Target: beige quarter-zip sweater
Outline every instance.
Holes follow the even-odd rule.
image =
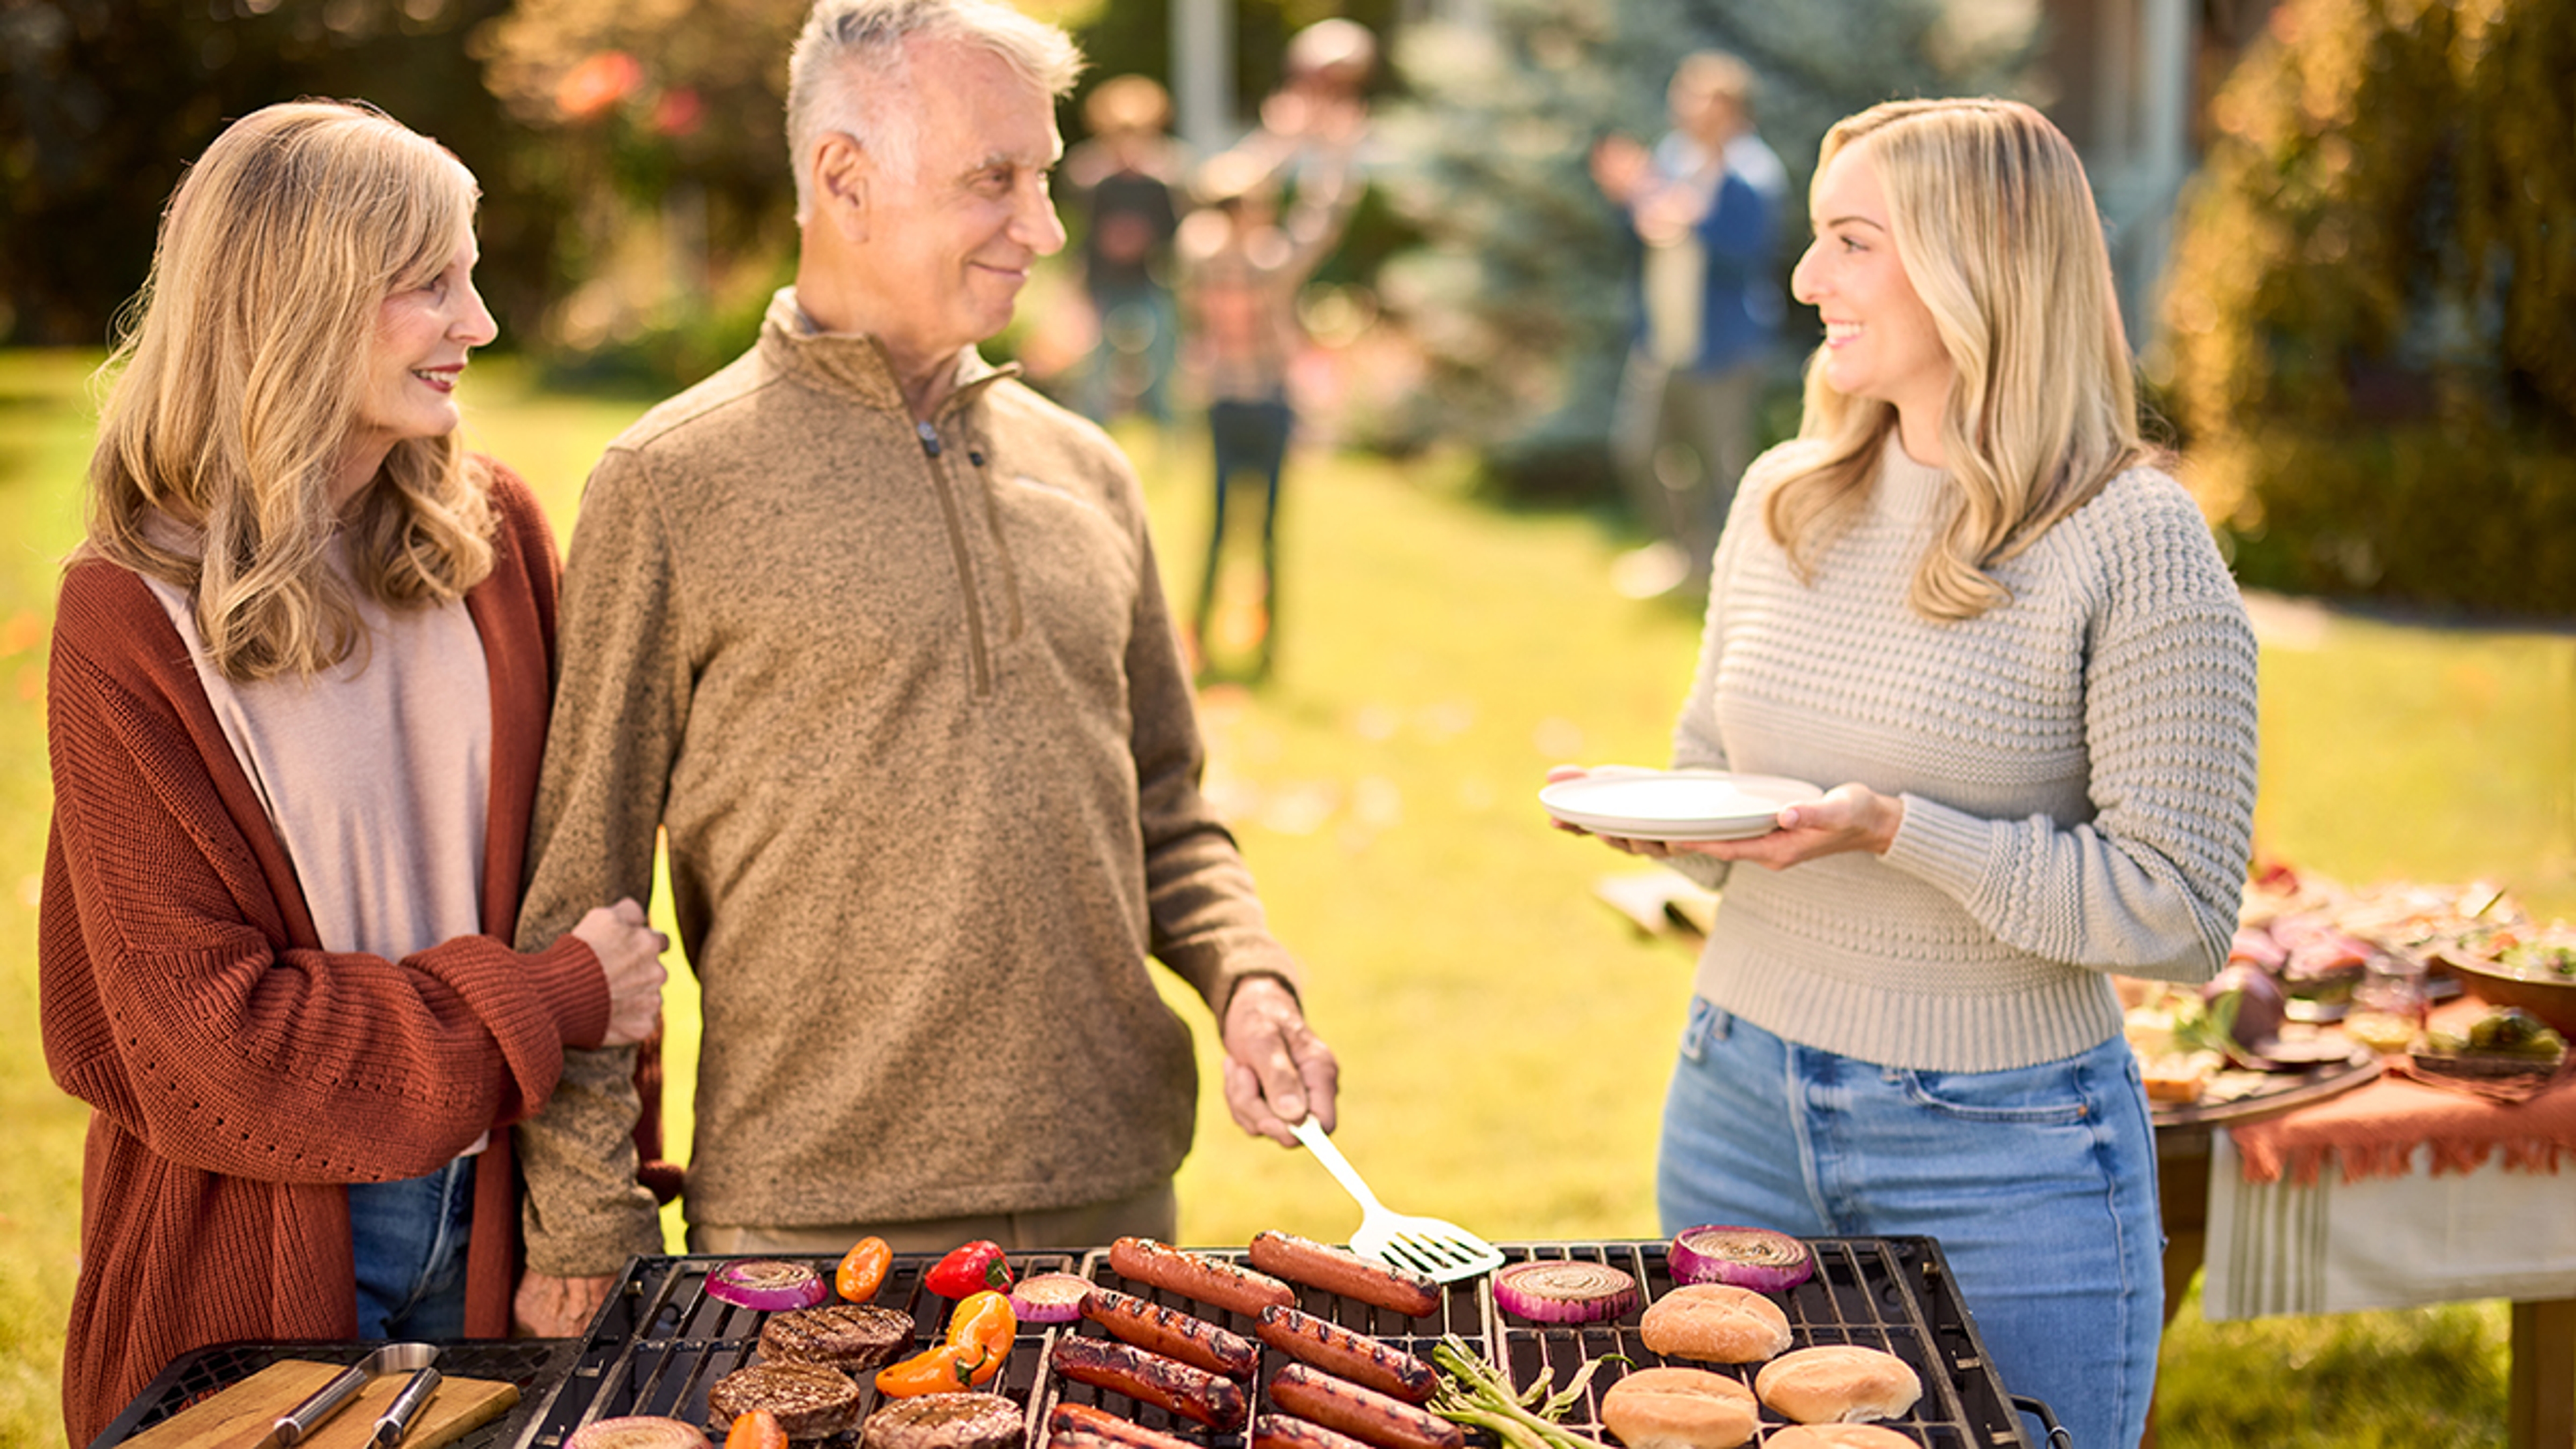
[[[686,1208],[694,1224],[808,1226],[1062,1207],[1126,1196],[1169,1178],[1192,1140],[1196,1076],[1188,1028],[1159,998],[1146,962],[1158,957],[1219,1012],[1244,973],[1296,974],[1267,928],[1237,848],[1198,792],[1203,754],[1133,472],[1106,435],[966,352],[957,389],[929,424],[916,424],[872,338],[816,334],[784,290],[750,353],[656,408],[614,442],[588,482],[566,568],[561,679],[537,812],[524,934],[546,940],[593,903],[650,892],[656,827],[667,830],[677,926],[702,985],[704,1027]],[[650,1198],[632,1185],[633,1097],[621,1053],[579,1054],[552,1108],[524,1128],[532,1269],[595,1275],[662,1248]]]

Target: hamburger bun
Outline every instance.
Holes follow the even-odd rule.
[[[1696,1284],[1676,1287],[1645,1310],[1639,1329],[1646,1347],[1661,1355],[1728,1364],[1760,1362],[1785,1352],[1793,1341],[1786,1313],[1769,1298],[1751,1290],[1724,1284]]]
[[[1916,1441],[1899,1432],[1872,1424],[1838,1423],[1789,1427],[1774,1433],[1766,1442],[1765,1449],[1919,1449]]]
[[[1921,1381],[1913,1369],[1892,1354],[1856,1345],[1821,1345],[1785,1354],[1761,1368],[1753,1384],[1762,1402],[1776,1412],[1801,1424],[1868,1421],[1903,1416],[1921,1396]]]
[[[1708,1371],[1681,1367],[1654,1367],[1635,1371],[1617,1381],[1604,1395],[1600,1408],[1602,1423],[1629,1449],[1731,1449],[1750,1440],[1758,1426],[1759,1410],[1755,1393],[1736,1379]]]

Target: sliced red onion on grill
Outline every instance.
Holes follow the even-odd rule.
[[[709,1273],[705,1291],[724,1302],[761,1311],[801,1310],[822,1302],[829,1292],[820,1275],[804,1265],[769,1259],[748,1259],[729,1262]]]
[[[1722,1283],[1764,1293],[1785,1292],[1813,1275],[1814,1256],[1805,1242],[1788,1234],[1761,1228],[1705,1225],[1685,1229],[1674,1237],[1669,1252],[1671,1270],[1677,1283]]]
[[[578,1429],[565,1441],[564,1449],[711,1449],[710,1441],[698,1427],[680,1420],[656,1416],[625,1416],[597,1420]]]
[[[1513,1265],[1497,1271],[1492,1278],[1493,1301],[1504,1311],[1522,1319],[1542,1323],[1586,1323],[1616,1317],[1634,1307],[1640,1298],[1636,1280],[1627,1272],[1598,1262],[1546,1259]]]
[[[1011,1287],[1008,1296],[1018,1322],[1048,1324],[1070,1322],[1079,1318],[1083,1301],[1091,1286],[1087,1280],[1069,1273],[1056,1272],[1033,1275],[1022,1279]]]

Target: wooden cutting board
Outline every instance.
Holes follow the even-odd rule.
[[[251,1449],[277,1420],[323,1386],[346,1366],[286,1359],[193,1404],[173,1416],[122,1441],[118,1449]],[[500,1416],[519,1401],[519,1390],[511,1383],[447,1377],[438,1385],[401,1442],[399,1449],[437,1449]],[[379,1376],[300,1444],[299,1449],[362,1449],[379,1417],[410,1376],[398,1373]]]

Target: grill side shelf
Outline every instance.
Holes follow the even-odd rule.
[[[168,1420],[189,1407],[286,1359],[353,1365],[381,1344],[373,1342],[307,1342],[276,1344],[231,1343],[193,1350],[174,1359],[93,1442],[94,1449],[120,1444]],[[520,1389],[521,1401],[507,1412],[453,1441],[458,1449],[498,1449],[509,1444],[534,1415],[537,1400],[564,1375],[574,1348],[568,1340],[462,1341],[442,1342],[439,1367],[450,1377],[510,1382]]]

